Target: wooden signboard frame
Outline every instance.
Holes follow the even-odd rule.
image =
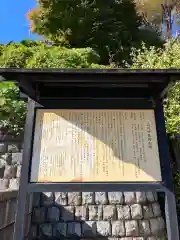
[[[175,196],[173,190],[173,182],[171,168],[171,158],[166,137],[162,99],[168,84],[171,82],[169,76],[180,77],[180,72],[147,71],[146,73],[141,71],[127,71],[127,76],[124,71],[117,70],[113,73],[120,78],[122,75],[124,80],[130,79],[129,90],[126,94],[127,98],[122,97],[127,84],[121,82],[119,86],[119,91],[122,91],[122,95],[114,97],[103,97],[105,96],[93,97],[90,96],[78,98],[78,96],[68,97],[59,97],[46,96],[50,90],[45,88],[45,83],[42,88],[42,84],[43,80],[41,78],[41,84],[37,85],[33,82],[32,77],[34,70],[29,71],[23,70],[27,75],[31,77],[32,84],[27,83],[23,85],[22,76],[25,78],[21,71],[8,71],[1,71],[2,76],[8,79],[13,72],[18,80],[21,84],[21,89],[33,99],[28,99],[28,109],[24,137],[24,146],[22,166],[16,218],[14,240],[23,240],[24,236],[24,227],[25,205],[26,196],[28,192],[32,192],[81,191],[89,192],[94,191],[156,191],[165,193],[165,211],[168,240],[179,240],[179,235],[177,219]],[[40,108],[45,109],[93,109],[117,109],[131,109],[138,110],[149,109],[154,110],[160,162],[162,181],[152,182],[100,182],[77,182],[51,183],[47,182],[39,183],[34,183],[30,182],[31,165],[32,161],[33,139],[34,134],[36,110]],[[81,73],[87,84],[95,75],[98,81],[100,80],[97,71],[92,72],[83,70]],[[72,70],[69,77],[68,71],[60,70],[58,77],[62,79],[68,75],[70,80],[75,77],[77,72]],[[143,89],[138,90],[138,97],[134,95],[134,87],[143,88],[145,85],[140,84],[137,79],[140,79],[142,84],[142,79],[146,84],[146,91]],[[47,70],[46,74],[50,73],[53,80],[57,78],[58,70],[51,70],[51,73]],[[102,70],[103,80],[106,82],[105,76],[109,77],[108,73],[112,76],[112,69],[110,72]],[[40,70],[38,78],[35,74],[33,78],[40,79],[44,72]],[[112,78],[110,82],[109,87],[113,93]],[[37,86],[41,86],[38,93]],[[49,77],[48,83],[52,81]],[[63,71],[65,75],[61,76]],[[75,82],[77,86],[80,83]],[[108,86],[104,85],[104,89]],[[127,95],[131,92],[131,96]],[[132,81],[134,81],[133,85],[132,87]],[[96,90],[97,84],[94,88]],[[57,81],[55,86],[57,87]]]

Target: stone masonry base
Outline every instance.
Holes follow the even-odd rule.
[[[161,210],[158,202],[157,201],[157,194],[150,192],[144,193],[136,192],[129,192],[125,193],[119,192],[73,192],[71,193],[58,192],[54,193],[44,193],[38,194],[34,197],[31,229],[29,235],[29,240],[36,239],[105,239],[114,240],[118,239],[125,240],[165,240],[166,238],[165,223],[162,217]]]
[[[145,193],[135,192],[129,192],[125,193],[119,192],[70,192],[66,193],[62,192],[54,193],[38,193],[28,197],[26,222],[25,240],[67,239],[72,240],[78,239],[85,240],[95,239],[124,240],[166,240],[166,230],[164,219],[162,215],[159,202],[156,193],[149,192]],[[12,240],[16,203],[16,194],[7,195],[12,192],[17,192],[19,187],[19,181],[22,162],[22,153],[23,149],[22,142],[12,142],[8,139],[5,143],[0,142],[0,188],[1,196],[6,195],[6,198],[0,198],[0,240]]]

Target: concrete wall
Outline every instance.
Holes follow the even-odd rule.
[[[25,236],[25,240],[46,239],[88,239],[106,239],[115,240],[119,239],[124,240],[165,240],[166,236],[165,223],[163,219],[157,194],[150,192],[146,193],[132,192],[122,193],[124,192],[71,192],[57,192],[55,193],[37,193],[27,197],[26,225]],[[11,240],[12,238],[17,193],[22,159],[22,146],[21,142],[9,140],[0,144],[0,187],[1,191],[0,204],[0,239],[3,240]],[[4,239],[1,236],[2,232],[4,235]]]
[[[17,195],[18,191],[9,189],[8,190],[0,191],[0,239],[3,240],[11,240],[13,239],[14,227],[15,218],[17,199]],[[25,217],[25,237],[29,236],[28,235],[31,223],[31,217],[32,209],[30,203],[32,196],[27,196],[26,216]]]

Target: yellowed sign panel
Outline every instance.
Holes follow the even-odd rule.
[[[114,181],[119,182],[148,182],[161,181],[161,176],[160,165],[157,141],[155,121],[153,110],[46,110],[41,109],[37,110],[31,172],[31,182],[110,182]]]

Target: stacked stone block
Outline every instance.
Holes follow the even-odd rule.
[[[118,239],[125,240],[166,240],[165,222],[162,216],[156,193],[149,192],[145,193],[135,192],[128,192],[124,193],[120,192],[70,192],[66,193],[62,192],[58,192],[54,193],[45,193],[37,194],[33,205],[32,226],[29,235],[29,239],[89,239],[107,239],[114,240]]]
[[[45,239],[77,239],[86,240],[94,239],[125,240],[166,240],[165,223],[161,213],[160,206],[157,198],[157,194],[150,192],[146,193],[134,192],[129,192],[125,193],[119,192],[57,192],[55,193],[38,193],[27,196],[25,223],[25,240]],[[14,220],[16,206],[17,194],[19,183],[22,159],[22,146],[21,142],[1,142],[0,145],[0,239],[5,240],[13,240]],[[32,199],[33,201],[33,209],[32,206]]]
[[[13,240],[15,217],[17,206],[17,197],[19,186],[20,173],[21,169],[22,157],[22,152],[21,143],[15,141],[11,142],[9,139],[7,142],[5,138],[4,142],[0,141],[0,240]],[[28,194],[27,197],[26,202],[25,225],[24,233],[25,237],[28,235],[31,223],[32,208],[32,204],[33,194]]]
[[[0,190],[12,189],[17,190],[19,187],[19,181],[21,168],[22,160],[22,153],[21,144],[17,143],[5,142],[4,143],[0,143]]]

